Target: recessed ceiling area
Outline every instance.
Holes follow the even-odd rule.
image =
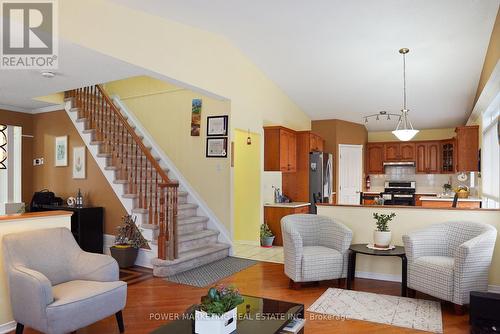
[[[246,1],[238,0],[185,0],[161,1],[110,0],[117,3],[218,34],[225,37],[248,57],[296,103],[313,119],[330,119],[335,118],[362,123],[363,116],[383,110],[398,112],[402,106],[402,59],[397,51],[404,46],[411,50],[407,57],[407,87],[410,116],[414,126],[421,129],[451,127],[464,124],[471,110],[492,29],[499,5],[499,0],[376,0],[360,0],[352,1],[330,0],[302,1],[278,0],[273,1],[263,0]],[[394,128],[394,122],[381,122],[368,123],[368,130],[389,130]]]
[[[51,107],[51,103],[34,100],[34,98],[98,83],[102,83],[148,73],[143,69],[66,41],[60,41],[59,60],[59,68],[53,71],[56,75],[52,78],[46,78],[42,76],[42,70],[0,70],[0,109],[5,109],[17,111],[35,112],[40,108]]]

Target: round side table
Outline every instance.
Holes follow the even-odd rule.
[[[356,256],[359,252],[359,254],[374,256],[396,256],[401,258],[402,262],[402,275],[401,292],[401,296],[406,297],[407,295],[407,260],[405,252],[405,248],[402,246],[398,246],[391,250],[376,250],[368,248],[366,244],[352,244],[349,249],[348,270],[346,282],[346,288],[351,291],[352,282],[355,277]]]

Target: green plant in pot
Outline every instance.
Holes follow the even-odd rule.
[[[274,241],[275,237],[273,233],[266,222],[260,226],[260,237],[261,245],[262,247],[271,248]]]
[[[392,221],[396,215],[394,212],[390,214],[385,214],[373,213],[373,217],[376,221],[376,229],[374,232],[374,246],[378,248],[386,248],[390,247],[391,242],[392,238],[392,233],[390,230],[388,225],[390,221]]]
[[[233,286],[219,285],[209,289],[207,295],[202,297],[201,302],[197,307],[195,311],[195,334],[228,334],[236,331],[237,315],[237,306],[243,303],[244,300],[239,291]]]
[[[149,248],[148,241],[143,236],[136,224],[136,217],[132,217],[132,215],[127,215],[122,217],[122,224],[116,228],[118,232],[115,238],[115,245],[110,248],[111,255],[117,261],[120,268],[127,268],[133,266],[137,257],[140,248]]]

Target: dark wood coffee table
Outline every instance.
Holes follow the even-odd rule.
[[[232,333],[245,334],[277,334],[294,318],[304,319],[304,305],[290,302],[275,300],[244,295],[245,302],[238,307],[238,313],[237,330]],[[194,305],[185,312],[184,316],[180,314],[180,319],[172,321],[164,325],[152,332],[152,334],[190,334],[194,333]],[[304,333],[304,327],[299,333]]]
[[[346,289],[351,290],[352,281],[353,281],[355,277],[356,256],[359,252],[359,254],[375,256],[396,256],[401,258],[402,262],[402,275],[401,292],[401,296],[406,297],[407,295],[407,259],[405,253],[405,248],[402,246],[398,246],[391,250],[375,250],[368,248],[366,244],[354,244],[350,246],[349,251],[348,270],[346,282]]]

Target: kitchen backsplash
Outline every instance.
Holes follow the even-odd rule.
[[[371,186],[370,191],[380,192],[384,190],[384,181],[416,181],[416,193],[423,193],[427,192],[432,193],[442,193],[444,184],[450,181],[454,189],[460,185],[465,185],[471,188],[471,196],[478,190],[474,186],[478,184],[477,179],[477,173],[467,173],[468,178],[467,181],[463,182],[458,181],[457,176],[459,174],[415,174],[415,167],[386,167],[385,174],[370,174],[370,178]]]

